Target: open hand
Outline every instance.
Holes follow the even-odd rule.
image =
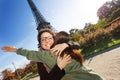
[[[3,46],[1,49],[6,52],[14,52],[16,48],[13,46]]]
[[[71,63],[71,56],[66,54],[65,53],[63,57],[58,56],[57,60],[57,64],[58,66],[61,70],[65,67],[66,67],[67,64]]]

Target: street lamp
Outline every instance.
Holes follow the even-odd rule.
[[[15,65],[13,61],[12,63],[13,65],[18,77],[19,80],[20,78],[20,77],[19,73],[18,73]]]
[[[3,78],[3,76],[1,72],[0,73],[0,80],[4,79]]]

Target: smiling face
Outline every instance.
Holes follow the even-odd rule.
[[[41,40],[40,44],[41,42],[41,47],[46,50],[49,50],[52,45],[54,44],[54,40],[52,34],[51,34],[48,32],[43,32],[40,37],[40,42]]]

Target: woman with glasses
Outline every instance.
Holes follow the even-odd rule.
[[[65,74],[65,72],[63,68],[65,67],[61,68],[60,69],[60,65],[57,65],[60,64],[61,64],[62,66],[62,60],[61,63],[59,62],[58,63],[58,64],[56,64],[49,73],[48,69],[47,71],[47,65],[41,62],[37,62],[38,72],[40,76],[40,80],[60,80]],[[38,39],[39,46],[37,47],[39,47],[39,51],[49,50],[47,51],[49,51],[51,47],[52,49],[53,43],[54,45],[55,35],[52,31],[52,30],[45,28],[46,29],[41,29],[39,32],[37,37]],[[69,60],[71,59],[69,56],[68,60],[66,60],[64,61],[64,65],[67,65]],[[65,46],[63,45],[67,46],[65,44],[61,44],[61,46]],[[58,47],[60,51],[61,48],[62,47]],[[59,57],[58,60],[59,61]]]

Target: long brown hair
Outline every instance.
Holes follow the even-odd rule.
[[[83,65],[83,60],[84,62],[83,56],[80,52],[79,50],[79,46],[73,44],[73,45],[68,47],[62,52],[60,56],[63,57],[64,54],[69,54],[71,57],[72,58],[79,62],[80,62],[81,65]],[[58,33],[57,33],[55,38],[55,42],[56,44],[67,43],[70,41],[69,34],[67,32],[63,31],[62,31]]]

